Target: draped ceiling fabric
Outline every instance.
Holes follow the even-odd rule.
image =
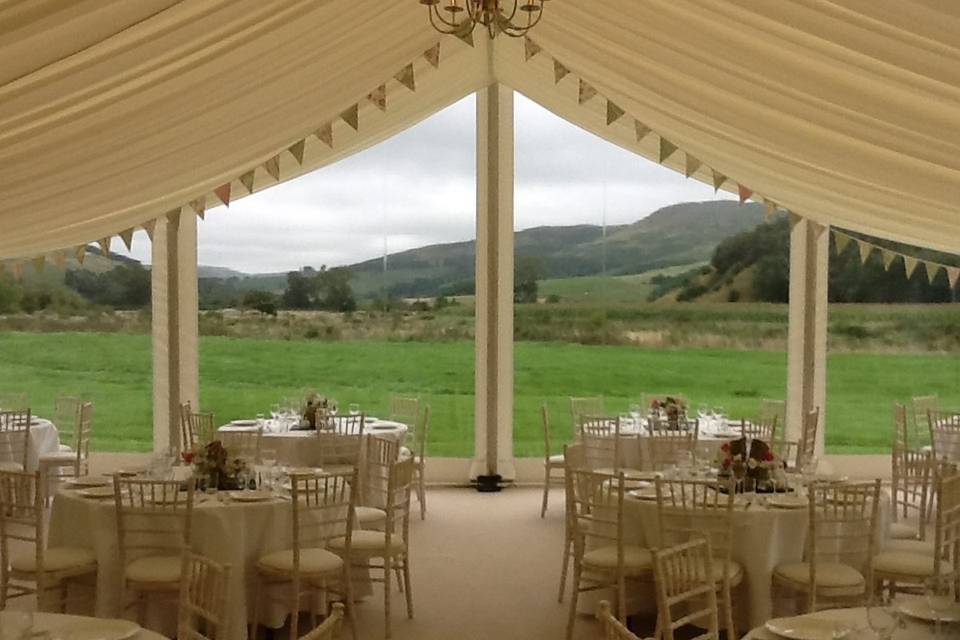
[[[939,0],[553,0],[531,36],[543,51],[524,62],[523,41],[500,37],[491,45],[479,30],[474,48],[432,30],[417,0],[23,0],[0,4],[0,258],[26,257],[95,240],[144,223],[206,194],[208,207],[216,203],[210,191],[232,180],[234,198],[245,192],[236,179],[281,152],[281,180],[307,172],[374,144],[495,80],[504,83],[572,122],[655,161],[661,135],[681,148],[665,164],[682,171],[686,152],[730,178],[724,188],[736,191],[737,182],[793,211],[823,223],[952,252],[960,252],[960,3]],[[577,77],[588,80],[601,94],[581,106],[577,98]],[[391,78],[413,61],[417,88],[411,92]],[[366,99],[368,92],[387,82],[387,109],[383,113]],[[328,121],[334,123],[334,149],[309,134]],[[338,118],[352,104],[360,104],[358,132]],[[615,102],[627,115],[608,127],[605,97]],[[441,65],[435,70],[421,54],[440,41]],[[302,167],[284,149],[307,138]],[[569,77],[554,83],[553,58],[572,70]],[[655,131],[638,143],[633,129],[635,118]],[[275,183],[261,167],[255,175],[255,191]],[[693,177],[711,184],[710,171],[702,167]]]

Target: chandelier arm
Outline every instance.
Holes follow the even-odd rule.
[[[541,19],[543,14],[542,8],[538,13],[537,17],[529,22],[529,24],[524,26],[518,26],[511,23],[501,30],[509,36],[516,38],[524,36],[527,32],[538,24]]]
[[[448,35],[454,34],[460,26],[456,24],[447,22],[441,15],[437,14],[435,15],[433,11],[429,11],[430,22],[434,29],[443,34]],[[440,24],[436,23],[439,19]]]

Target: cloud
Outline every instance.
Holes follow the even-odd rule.
[[[245,272],[285,271],[303,266],[347,264],[382,255],[385,240],[390,252],[431,244],[475,238],[475,102],[472,95],[376,146],[313,173],[237,201],[228,209],[213,209],[200,224],[198,253],[201,264],[230,267]],[[564,121],[517,94],[516,106],[516,229],[545,225],[599,224],[605,219],[609,224],[630,223],[664,206],[679,202],[715,198],[712,189],[634,155]],[[132,255],[149,263],[149,243],[138,236]]]

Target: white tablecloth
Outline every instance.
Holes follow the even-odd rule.
[[[71,630],[97,628],[93,626],[106,621],[82,616],[35,612],[34,617],[34,631],[50,631]],[[166,640],[164,636],[142,628],[127,640]],[[0,627],[4,620],[9,614],[5,612],[0,612]]]
[[[280,464],[292,466],[318,466],[321,458],[318,448],[320,444],[316,438],[316,432],[312,430],[275,431],[276,427],[273,421],[268,420],[263,436],[262,448],[274,448],[277,453],[277,459]],[[407,425],[399,422],[384,420],[368,416],[365,421],[365,434],[376,437],[394,439],[401,446],[408,429]],[[229,447],[231,433],[250,431],[256,427],[231,423],[221,426],[218,430],[225,446]]]
[[[809,615],[817,619],[841,621],[844,625],[857,630],[846,636],[846,640],[875,640],[876,636],[873,631],[868,628],[866,608],[852,608],[828,610]],[[928,640],[934,637],[934,624],[904,617],[906,628],[897,630],[893,636],[893,640]],[[782,636],[777,636],[760,625],[744,637],[743,640],[783,640]],[[960,638],[960,625],[944,625],[941,630],[941,636],[944,640]]]
[[[57,452],[60,444],[57,428],[50,420],[34,417],[30,427],[30,444],[27,456],[27,471],[35,471],[39,467],[39,456]],[[4,446],[0,446],[0,461],[6,461],[11,450]],[[0,438],[7,437],[0,434]]]
[[[269,552],[290,548],[292,544],[290,501],[277,499],[259,503],[219,502],[214,498],[198,493],[192,527],[192,545],[195,551],[231,567],[231,579],[227,594],[229,627],[224,638],[232,640],[244,640],[256,573],[255,564],[258,558]],[[64,488],[56,495],[53,504],[49,533],[50,545],[68,544],[93,549],[98,561],[96,614],[101,617],[121,617],[121,569],[118,556],[118,545],[114,504],[112,499],[89,499],[78,496],[75,490]],[[151,605],[151,617],[148,627],[175,636],[175,602],[169,607]],[[270,626],[281,627],[284,616],[283,609],[268,610],[261,606],[261,620]],[[365,575],[355,575],[353,580],[355,597],[365,597],[371,594],[370,584]]]

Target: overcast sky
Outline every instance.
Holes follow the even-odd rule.
[[[349,264],[382,255],[385,241],[390,253],[429,244],[475,238],[475,102],[471,96],[383,143],[313,173],[244,198],[226,208],[213,209],[199,225],[199,264],[228,267],[247,273],[285,271],[305,266]],[[722,192],[716,197],[711,188],[605,142],[517,95],[516,106],[516,230],[542,225],[601,224],[605,207],[607,224],[631,223],[668,204],[733,197]],[[132,256],[149,263],[149,244],[142,232],[137,235]]]

